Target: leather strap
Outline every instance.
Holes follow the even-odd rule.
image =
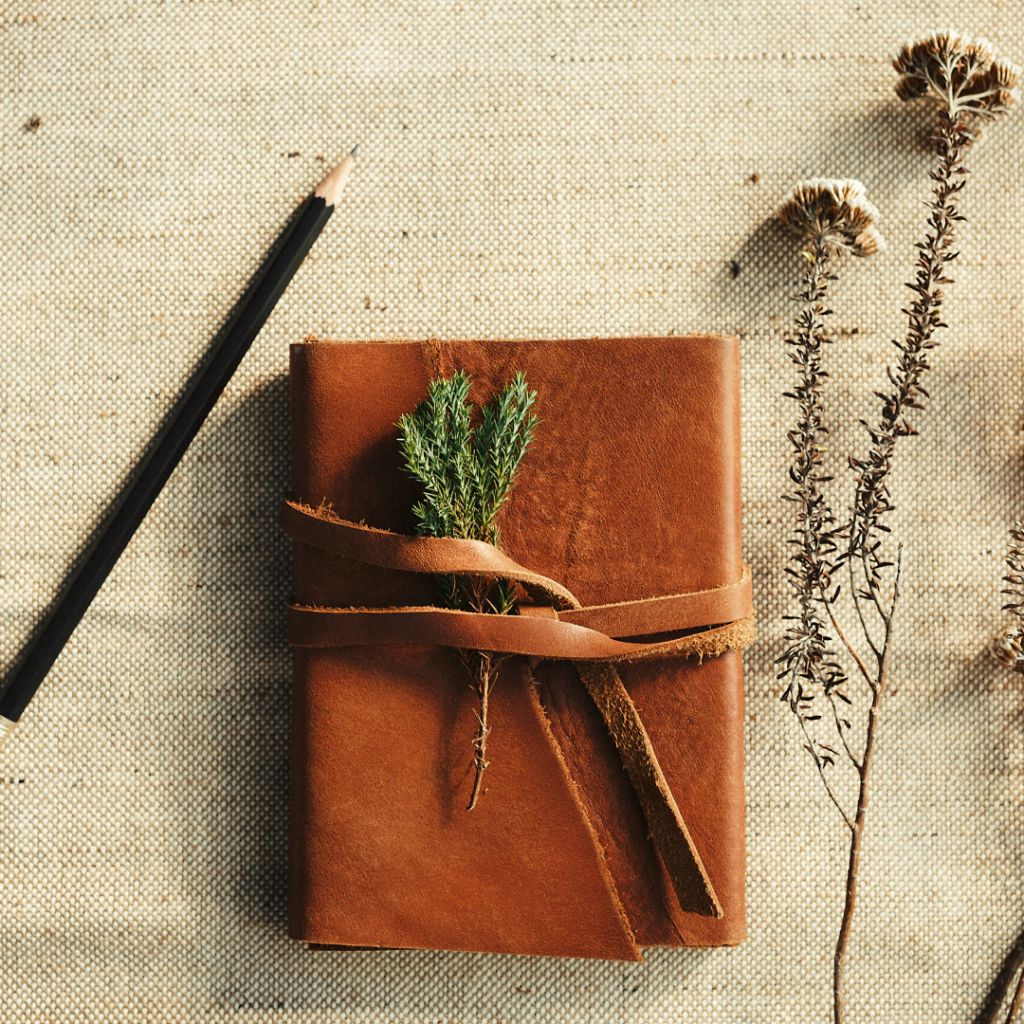
[[[515,580],[535,599],[547,598],[536,607],[520,607],[520,616],[537,615],[540,608],[554,607],[558,620],[602,633],[607,637],[629,637],[681,631],[739,620],[753,615],[750,569],[746,565],[740,580],[717,588],[634,601],[583,607],[569,590],[557,582],[524,567],[493,546],[483,541],[405,536],[342,520],[285,498],[280,509],[279,526],[295,540],[358,561],[385,568],[419,573],[498,577]],[[579,654],[583,657],[628,656],[625,648],[605,654]],[[467,644],[480,650],[507,650],[497,646]],[[507,617],[479,616],[491,624]],[[413,609],[380,609],[393,615]],[[446,643],[444,639],[411,641]],[[571,657],[575,655],[544,654],[548,657]],[[641,645],[629,645],[640,655]],[[515,653],[540,653],[509,649]],[[574,634],[565,631],[566,640]]]
[[[286,632],[290,645],[323,648],[362,645],[416,643],[572,660],[605,722],[621,756],[682,909],[720,919],[723,910],[662,771],[650,739],[613,662],[668,655],[711,656],[747,645],[754,637],[750,570],[746,564],[740,581],[710,590],[584,608],[567,588],[516,563],[497,548],[482,541],[403,536],[349,522],[285,498],[279,516],[280,527],[296,541],[379,567],[422,573],[499,577],[516,580],[539,605],[521,607],[517,616],[488,615],[430,607],[359,609],[288,606]],[[699,630],[667,640],[628,642],[617,638]]]
[[[535,599],[542,597],[549,598],[548,602],[559,608],[580,608],[579,603],[569,591],[555,581],[526,569],[492,545],[482,541],[408,536],[372,528],[335,517],[286,498],[282,504],[279,516],[279,527],[295,540],[361,562],[385,568],[419,573],[498,577],[515,580]]]
[[[318,608],[288,604],[286,624],[287,640],[292,646],[322,648],[392,644],[426,644],[575,661],[631,661],[653,656],[720,653],[753,639],[752,628],[737,631],[741,623],[733,623],[670,640],[647,643],[623,642],[593,629],[547,617],[481,614],[433,607],[370,608]]]
[[[582,662],[576,665],[582,681],[605,721],[613,738],[649,826],[652,840],[664,864],[682,909],[715,918],[723,918],[723,911],[699,854],[662,771],[655,751],[640,717],[614,666],[606,663]]]

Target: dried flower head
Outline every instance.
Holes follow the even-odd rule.
[[[991,43],[984,39],[949,31],[935,33],[903,46],[892,63],[900,77],[896,86],[897,95],[904,101],[929,96],[944,105],[951,117],[962,114],[985,119],[992,119],[1010,110],[1020,97],[1018,84],[1022,70],[1010,61],[997,57]]]
[[[885,248],[885,242],[874,223],[878,217],[878,209],[867,200],[864,185],[857,180],[814,178],[798,183],[778,212],[782,224],[805,240],[817,246],[828,247],[860,257],[870,256]]]
[[[1024,649],[1022,649],[1022,638],[1018,627],[1010,627],[991,641],[988,648],[989,652],[993,658],[1006,667],[1019,671],[1024,667]]]

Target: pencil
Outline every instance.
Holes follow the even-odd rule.
[[[212,345],[205,362],[119,500],[108,526],[100,532],[77,572],[67,581],[63,595],[0,695],[0,742],[10,734],[96,595],[202,425],[314,242],[332,215],[337,200],[354,165],[355,148],[320,183],[294,217]]]

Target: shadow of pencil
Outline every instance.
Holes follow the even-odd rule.
[[[204,357],[191,374],[187,385],[166,414],[127,482],[118,491],[89,534],[89,542],[73,559],[49,606],[26,631],[26,639],[0,683],[0,714],[17,721],[45,678],[135,534],[177,470],[186,448],[219,398],[202,386],[207,380],[225,382],[246,350],[229,337],[255,298],[254,310],[273,307],[272,296],[261,289],[278,256],[286,246],[308,207],[304,204],[295,210],[207,349]],[[275,277],[277,295],[287,285]]]
[[[291,543],[276,524],[279,503],[289,484],[288,378],[284,375],[265,381],[220,419],[214,418],[197,446],[194,482],[200,547],[196,585],[200,591],[196,636],[209,676],[208,750],[215,763],[207,765],[211,790],[219,793],[217,830],[222,837],[206,846],[210,853],[202,872],[221,894],[222,913],[246,923],[271,924],[273,933],[283,932],[287,911],[288,834],[291,659],[284,633],[284,607],[292,592]]]

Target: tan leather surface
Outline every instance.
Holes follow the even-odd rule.
[[[594,704],[598,709],[611,736],[647,821],[651,841],[667,872],[681,910],[722,919],[723,910],[708,874],[662,769],[651,739],[615,667],[607,662],[576,662],[575,667]]]
[[[462,810],[471,783],[474,695],[458,661],[440,647],[386,646],[296,650],[291,903],[292,935],[320,944],[450,948],[632,958],[638,944],[724,944],[743,938],[742,692],[738,654],[703,661],[675,657],[619,666],[725,914],[721,920],[682,911],[650,842],[643,814],[600,716],[571,665],[543,662],[530,686],[526,658],[507,661],[496,685],[487,791],[472,814]],[[393,423],[420,400],[432,375],[465,367],[485,395],[521,368],[539,394],[536,410],[544,420],[503,524],[503,546],[511,558],[562,584],[586,605],[601,606],[722,587],[740,580],[737,347],[733,338],[672,338],[454,344],[310,344],[293,347],[293,493],[312,507],[328,501],[339,518],[409,534],[416,487],[401,474]],[[364,563],[299,542],[296,546],[296,604],[323,607],[421,607],[435,600],[429,577]],[[567,626],[549,618],[522,618],[536,625]]]
[[[563,662],[544,662],[534,672],[543,705],[551,712],[552,724],[592,819],[601,821],[605,853],[640,946],[736,944],[745,938],[744,847],[744,793],[732,775],[732,759],[742,759],[743,720],[740,652],[734,651],[700,663],[690,659],[669,659],[640,666],[620,665],[618,671],[639,710],[682,815],[725,913],[721,920],[682,911],[649,837],[647,824],[625,773],[606,770],[618,757],[594,703],[579,700],[579,677],[573,667]]]
[[[608,662],[662,655],[715,654],[742,646],[754,638],[749,566],[739,582],[690,594],[645,599],[581,609],[575,596],[555,582],[522,567],[490,544],[464,540],[408,537],[366,527],[285,499],[281,505],[280,524],[294,539],[383,567],[430,574],[457,573],[511,578],[568,610],[561,613],[605,622],[627,634],[670,627],[674,638],[653,643],[620,643],[597,631],[561,622],[555,607],[526,606],[514,617],[475,614],[430,608],[320,609],[289,605],[287,639],[296,646],[325,648],[424,642],[454,648],[529,655],[534,666],[538,658],[571,660],[606,725],[646,818],[652,841],[668,875],[679,909],[720,918],[724,912],[663,772],[647,731],[617,671]],[[708,629],[706,624],[742,615],[747,619]],[[690,627],[701,631],[680,637],[679,632]]]
[[[290,868],[290,931],[295,937],[322,944],[439,948],[511,953],[638,959],[631,931],[617,902],[609,899],[608,869],[562,770],[523,660],[506,662],[492,696],[494,721],[506,727],[492,730],[487,794],[471,814],[465,811],[473,764],[466,756],[475,707],[458,660],[443,648],[353,648],[339,658],[332,652],[295,649],[296,679],[315,680],[315,685],[296,685],[294,713],[297,723],[292,796],[293,837]]]

